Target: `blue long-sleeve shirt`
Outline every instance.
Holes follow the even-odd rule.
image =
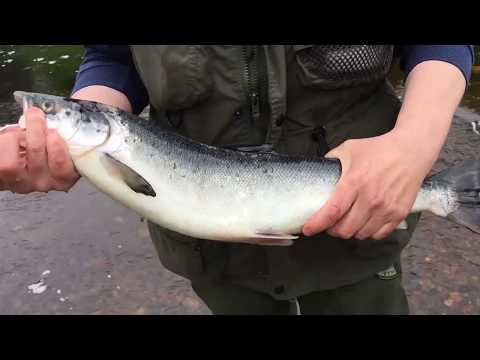
[[[73,92],[85,87],[93,85],[102,85],[110,87],[119,91],[126,95],[132,106],[133,112],[139,114],[148,103],[148,93],[134,65],[129,46],[125,45],[90,45],[86,47],[84,60],[80,66],[74,87]],[[462,72],[468,82],[470,78],[472,66],[474,62],[474,50],[472,45],[409,45],[396,47],[396,52],[400,58],[400,65],[406,75],[419,63],[430,60],[446,61],[458,67]]]

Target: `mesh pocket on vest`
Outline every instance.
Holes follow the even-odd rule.
[[[297,52],[297,58],[301,66],[306,74],[307,82],[313,85],[317,84],[329,88],[338,88],[363,84],[368,83],[385,78],[389,71],[392,63],[393,55],[393,46],[387,45],[314,45],[305,48]]]

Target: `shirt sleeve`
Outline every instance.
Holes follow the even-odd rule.
[[[148,104],[148,93],[135,67],[129,46],[125,45],[86,45],[84,58],[79,68],[75,83],[73,88],[72,93],[77,91],[85,87],[95,85],[101,85],[109,87],[121,92],[129,99],[134,113],[139,114]]]
[[[400,66],[407,76],[415,66],[424,61],[433,60],[445,61],[459,68],[466,80],[468,85],[470,78],[475,58],[473,45],[406,45],[398,47],[397,52],[400,58]]]

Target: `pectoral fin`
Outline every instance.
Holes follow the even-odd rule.
[[[104,153],[101,158],[102,163],[109,169],[112,174],[117,176],[131,189],[136,192],[149,196],[155,197],[156,193],[151,185],[140,175],[128,166],[111,156],[110,154]]]

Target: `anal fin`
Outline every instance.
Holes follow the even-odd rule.
[[[298,239],[299,236],[283,234],[273,234],[259,233],[255,233],[250,240],[254,240],[257,244],[261,245],[276,246],[289,246],[293,244],[293,240]]]

